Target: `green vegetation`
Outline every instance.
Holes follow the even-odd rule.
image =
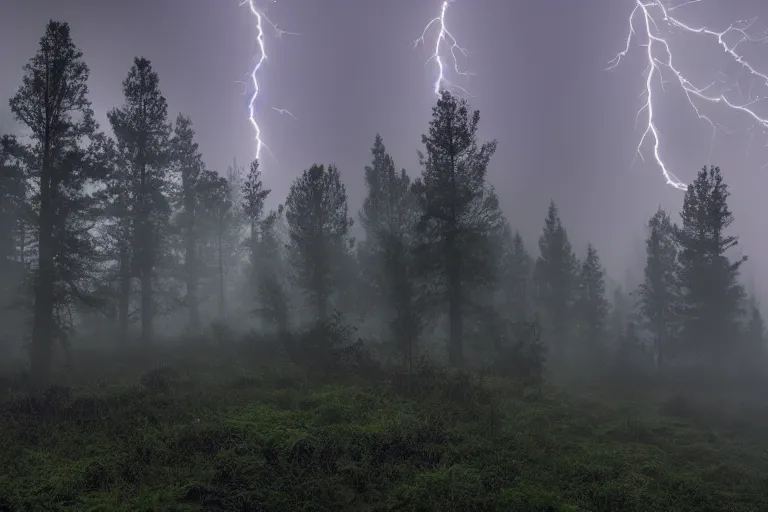
[[[496,377],[480,377],[445,371],[422,362],[411,378],[383,371],[365,381],[346,372],[310,381],[299,367],[281,362],[254,364],[255,355],[235,355],[219,348],[201,357],[201,351],[163,359],[171,363],[140,375],[105,365],[114,374],[110,383],[82,372],[92,383],[53,388],[36,398],[14,393],[0,407],[0,510],[156,510],[341,511],[345,510],[534,511],[751,511],[768,509],[768,421],[756,409],[733,415],[693,406],[694,402],[678,397],[658,407],[617,407],[547,389],[539,400],[525,400],[516,385]]]

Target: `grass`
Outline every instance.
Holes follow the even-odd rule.
[[[701,411],[674,401],[659,408],[612,406],[550,390],[540,400],[528,401],[507,381],[494,379],[481,383],[464,375],[443,374],[419,380],[407,388],[391,377],[309,382],[297,368],[276,363],[252,368],[208,360],[189,375],[168,369],[152,371],[141,378],[116,377],[106,383],[54,388],[41,398],[13,395],[0,406],[0,511],[198,511],[498,511],[768,511],[768,427],[751,412],[749,421],[703,422]]]

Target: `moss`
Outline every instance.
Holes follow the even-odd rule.
[[[136,383],[60,390],[36,401],[17,396],[0,406],[0,510],[187,511],[197,510],[442,511],[732,511],[768,510],[768,461],[765,429],[753,424],[747,429],[732,418],[720,423],[740,430],[739,436],[683,417],[678,406],[632,411],[553,393],[536,402],[527,401],[508,383],[498,377],[481,384],[464,375],[441,374],[427,385],[406,390],[385,381],[312,386],[295,370],[233,375],[222,365],[195,380],[169,370],[136,379]]]

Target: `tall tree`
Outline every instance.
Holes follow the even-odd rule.
[[[491,256],[497,253],[493,249],[503,228],[504,222],[497,195],[486,183],[487,167],[496,149],[496,141],[487,142],[478,147],[477,134],[480,118],[479,111],[470,112],[466,100],[459,100],[444,90],[433,109],[428,133],[421,136],[427,154],[420,153],[420,161],[423,168],[422,176],[414,182],[414,192],[417,196],[420,215],[417,228],[422,243],[418,251],[419,271],[443,298],[435,303],[442,305],[447,302],[449,322],[449,360],[453,366],[463,365],[463,342],[465,314],[468,300],[477,289],[494,282],[497,263]]]
[[[716,365],[734,355],[734,347],[729,343],[737,337],[737,323],[740,312],[740,302],[744,295],[744,290],[737,280],[740,268],[746,257],[731,261],[726,253],[738,244],[737,237],[725,233],[734,220],[727,204],[729,193],[718,166],[701,169],[696,179],[688,188],[684,198],[681,228],[677,230],[677,239],[680,246],[679,258],[680,264],[679,274],[682,291],[683,334],[691,349],[708,357],[710,364]]]
[[[123,258],[131,262],[131,274],[138,274],[141,290],[141,336],[144,343],[152,341],[152,325],[155,312],[155,301],[153,293],[153,283],[163,248],[163,233],[167,225],[170,209],[167,194],[169,165],[171,161],[169,142],[171,128],[167,119],[167,103],[159,88],[159,78],[148,59],[137,57],[122,85],[125,101],[122,107],[111,110],[108,115],[117,143],[120,158],[124,161],[127,167],[126,188],[130,195],[131,203],[127,208],[128,221],[124,223],[131,242],[129,254],[122,254]]]
[[[259,230],[264,220],[265,201],[271,191],[265,188],[261,177],[261,173],[258,160],[254,160],[250,165],[249,170],[242,187],[242,206],[244,218],[249,230],[248,240],[249,250],[249,260],[252,276],[255,276],[255,268],[258,257],[259,249],[258,245],[259,237]]]
[[[30,177],[35,181],[37,192],[34,198],[37,221],[37,272],[34,288],[34,314],[32,334],[31,371],[33,381],[40,386],[46,383],[50,373],[53,340],[62,335],[55,317],[57,300],[66,290],[71,290],[77,285],[74,274],[66,284],[61,278],[64,267],[88,256],[78,253],[88,242],[88,230],[81,230],[80,214],[88,208],[88,194],[83,188],[91,176],[86,162],[85,143],[95,132],[96,127],[90,102],[87,97],[89,69],[71,38],[69,24],[51,21],[47,26],[38,51],[25,67],[25,73],[19,91],[10,99],[10,108],[16,119],[28,128],[32,141],[29,150],[35,170]]]
[[[347,196],[345,188],[341,181],[338,169],[332,165],[326,167],[315,164],[305,171],[293,183],[287,198],[285,212],[290,235],[289,250],[289,260],[294,278],[298,286],[304,290],[311,302],[316,318],[321,321],[327,319],[329,302],[338,282],[342,268],[339,264],[349,249],[348,232],[353,220],[348,216]]]
[[[193,129],[191,119],[180,114],[176,121],[172,143],[173,156],[180,176],[180,188],[177,195],[177,201],[180,207],[180,226],[182,234],[184,259],[184,266],[183,271],[186,290],[186,304],[189,314],[189,329],[193,332],[198,332],[200,325],[199,298],[198,293],[200,271],[198,259],[199,241],[201,227],[198,215],[198,190],[200,186],[201,173],[205,170],[198,144],[194,140],[195,133]]]
[[[358,247],[361,263],[363,278],[367,285],[367,289],[375,294],[374,304],[377,310],[383,309],[394,345],[406,365],[411,362],[415,343],[420,329],[420,317],[416,294],[413,255],[413,230],[417,215],[415,196],[412,192],[410,179],[404,169],[397,173],[392,157],[387,153],[381,137],[377,133],[372,150],[372,164],[365,167],[365,180],[368,191],[359,216],[366,235],[365,241]]]
[[[574,295],[577,273],[577,259],[573,252],[566,230],[562,224],[556,204],[552,201],[549,206],[548,213],[542,234],[539,239],[539,249],[540,253],[535,263],[534,276],[535,293],[538,306],[545,320],[552,329],[550,337],[556,348],[560,350],[564,349]]]
[[[589,243],[586,257],[581,266],[578,280],[577,299],[575,307],[581,329],[582,338],[587,346],[599,350],[604,346],[607,319],[609,311],[609,305],[605,295],[605,271],[601,264],[597,250]]]
[[[644,273],[644,281],[639,288],[640,308],[653,338],[654,356],[658,369],[663,368],[668,341],[673,337],[676,324],[676,314],[679,309],[680,294],[677,277],[678,265],[678,249],[675,237],[676,226],[671,223],[670,216],[660,208],[648,222],[648,236],[646,242],[646,263]]]

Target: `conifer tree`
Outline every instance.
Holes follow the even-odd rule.
[[[126,204],[118,214],[127,217],[119,220],[123,228],[121,235],[132,243],[122,248],[121,263],[125,268],[125,275],[138,275],[141,291],[141,338],[146,343],[152,340],[152,325],[155,312],[155,298],[153,292],[153,285],[164,248],[164,234],[170,214],[170,207],[167,195],[169,166],[172,155],[169,150],[170,126],[167,119],[167,103],[159,88],[159,77],[152,67],[150,61],[144,58],[136,58],[123,84],[124,105],[109,112],[108,117],[116,139],[119,157],[125,165],[124,180],[118,191]]]
[[[510,227],[506,226],[502,237],[503,251],[501,270],[503,306],[507,316],[517,323],[525,321],[530,317],[531,309],[532,277],[533,261],[526,249],[522,237],[518,231],[513,234]]]
[[[417,253],[420,272],[436,296],[435,305],[447,305],[449,324],[449,360],[454,367],[463,365],[465,317],[469,301],[477,289],[494,284],[498,262],[493,257],[504,223],[497,195],[486,182],[487,167],[496,149],[496,141],[487,142],[479,146],[477,138],[480,116],[479,111],[470,112],[467,100],[459,100],[444,90],[433,111],[428,133],[421,137],[427,153],[419,155],[423,169],[422,176],[414,182],[414,192],[417,196],[420,214],[417,229],[421,242]]]
[[[729,359],[735,352],[732,342],[737,338],[737,323],[744,291],[738,280],[739,270],[746,257],[731,261],[726,253],[738,244],[738,238],[726,233],[734,219],[727,204],[729,193],[719,168],[711,166],[700,171],[695,181],[688,187],[684,200],[682,214],[682,226],[676,232],[680,247],[679,256],[680,263],[679,274],[682,296],[683,334],[691,353],[703,354],[713,367]]]
[[[322,322],[328,318],[329,304],[337,287],[345,255],[349,250],[348,232],[353,220],[348,215],[346,188],[341,181],[338,169],[334,165],[326,166],[314,164],[293,182],[286,203],[285,211],[289,232],[289,261],[295,282],[305,293],[309,299],[317,320]]]
[[[640,309],[647,323],[647,327],[653,337],[654,357],[658,369],[664,366],[667,343],[673,338],[676,325],[676,314],[679,308],[679,299],[680,295],[677,278],[678,264],[678,249],[675,237],[676,226],[672,224],[669,215],[660,208],[651,218],[648,223],[648,237],[646,241],[646,263],[644,273],[644,281],[639,288]]]
[[[27,149],[34,172],[30,177],[35,183],[36,192],[32,207],[36,217],[37,248],[31,359],[31,378],[37,386],[47,383],[50,372],[53,339],[64,341],[61,306],[78,291],[93,248],[90,232],[85,228],[94,198],[83,187],[93,176],[95,169],[88,160],[88,148],[97,128],[89,100],[87,83],[89,71],[81,52],[72,41],[69,24],[51,21],[47,26],[38,51],[25,67],[21,86],[10,101],[10,109],[16,119],[28,129],[32,142]]]
[[[412,192],[410,179],[404,170],[397,172],[392,157],[387,153],[380,134],[376,136],[372,150],[373,159],[371,165],[365,168],[365,180],[368,191],[359,217],[366,234],[365,240],[358,248],[364,281],[374,297],[367,306],[383,311],[396,347],[406,365],[411,361],[415,342],[420,326],[420,313],[416,298],[413,252],[413,232],[417,214],[415,196]]]
[[[200,232],[202,228],[198,214],[198,190],[200,186],[201,173],[205,170],[198,144],[194,140],[195,133],[190,118],[179,114],[175,124],[172,145],[173,156],[180,179],[180,185],[177,195],[177,202],[180,209],[179,218],[182,240],[184,266],[183,271],[186,290],[186,306],[189,313],[189,328],[191,332],[197,332],[200,327],[199,296],[199,287],[200,271],[198,257]]]
[[[535,263],[534,276],[535,293],[538,307],[551,330],[550,339],[558,350],[562,350],[565,344],[570,318],[571,308],[574,300],[577,274],[578,270],[576,257],[572,250],[566,230],[562,224],[556,204],[551,200],[542,234],[539,239],[539,255]]]
[[[609,311],[609,305],[605,295],[605,272],[600,261],[598,253],[592,244],[588,244],[587,255],[581,266],[578,281],[576,311],[581,331],[582,339],[587,347],[600,350],[604,345],[607,318]]]

